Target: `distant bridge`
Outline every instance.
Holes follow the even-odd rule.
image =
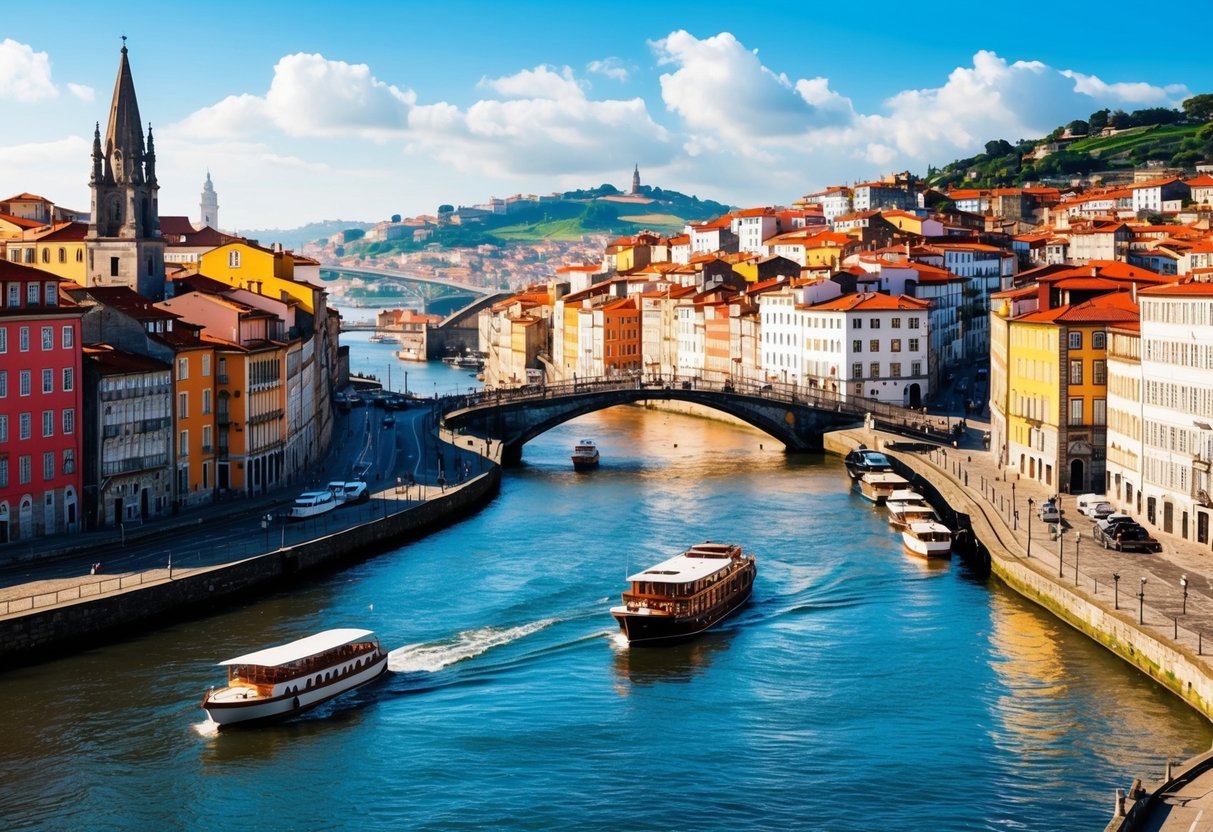
[[[380,278],[390,278],[396,282],[422,284],[417,293],[423,297],[439,297],[451,294],[466,294],[473,297],[491,294],[499,290],[478,287],[456,281],[439,278],[414,276],[402,270],[370,268],[326,267],[327,271],[358,276]],[[425,286],[444,289],[447,291],[436,293],[422,291]]]
[[[518,464],[526,442],[573,418],[618,405],[657,400],[676,400],[696,403],[732,415],[783,442],[788,452],[823,451],[823,433],[853,425],[870,414],[878,428],[929,441],[942,442],[946,437],[945,424],[919,413],[872,399],[849,396],[844,398],[833,392],[787,385],[646,376],[642,378],[598,378],[516,388],[489,389],[468,396],[443,400],[444,422],[447,428],[501,441],[503,463]]]

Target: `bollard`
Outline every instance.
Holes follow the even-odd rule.
[[[1116,817],[1124,817],[1125,813],[1125,789],[1115,789],[1114,816]]]
[[[1165,772],[1165,781],[1170,782],[1173,778],[1173,761],[1169,758],[1166,763]]]

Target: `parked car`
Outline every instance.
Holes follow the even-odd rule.
[[[1093,516],[1092,511],[1098,503],[1106,503],[1105,498],[1101,495],[1090,493],[1080,495],[1076,499],[1076,507],[1079,513],[1089,516]],[[1107,512],[1108,515],[1113,512]]]
[[[1095,539],[1105,548],[1110,548],[1120,551],[1161,552],[1161,544],[1151,536],[1146,529],[1133,521],[1122,519],[1109,524],[1106,519],[1096,523],[1094,533]]]
[[[1038,511],[1041,521],[1048,523],[1056,523],[1060,522],[1061,516],[1060,510],[1055,502],[1050,500],[1041,504]]]

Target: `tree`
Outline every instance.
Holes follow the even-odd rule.
[[[1089,134],[1097,133],[1103,130],[1108,124],[1108,120],[1110,111],[1105,108],[1091,114],[1088,121],[1089,125]]]
[[[985,144],[985,150],[988,157],[993,158],[1009,155],[1014,153],[1014,149],[1012,145],[1004,139],[1000,139],[995,141],[990,141]]]
[[[438,206],[437,211],[438,214],[446,214],[453,213],[454,209],[453,205],[449,204],[443,204]]]
[[[389,222],[396,223],[401,223],[401,214],[392,214]]]
[[[1182,102],[1183,111],[1191,121],[1201,123],[1213,121],[1213,94],[1200,94],[1191,97]]]
[[[1078,119],[1071,121],[1066,127],[1066,130],[1072,135],[1088,135],[1090,128],[1088,122]]]

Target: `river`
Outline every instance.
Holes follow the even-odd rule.
[[[1098,830],[1108,821],[1114,789],[1210,746],[1213,729],[1169,693],[1075,631],[955,560],[929,565],[905,554],[883,515],[852,492],[842,464],[835,458],[788,458],[768,436],[724,423],[638,408],[616,408],[563,425],[526,446],[523,466],[506,472],[500,496],[482,511],[441,532],[300,588],[57,661],[0,674],[0,813],[6,829],[209,830],[233,824],[271,830],[797,829]],[[222,659],[338,625],[372,627],[392,650],[389,676],[295,720],[266,728],[217,734],[206,725],[200,696],[223,678]],[[754,601],[723,628],[687,645],[645,651],[621,647],[609,612],[629,574],[704,539],[738,542],[759,558]],[[604,453],[600,470],[574,474],[568,453],[581,436],[593,437]],[[467,374],[431,365],[409,379],[464,384]]]

